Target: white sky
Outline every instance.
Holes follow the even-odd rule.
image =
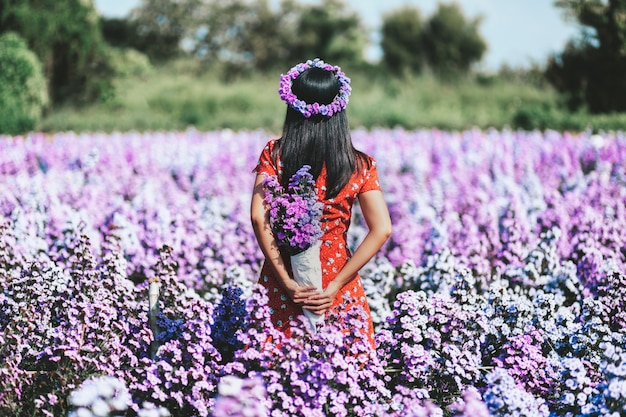
[[[479,31],[489,46],[480,67],[489,70],[497,70],[503,63],[515,67],[526,67],[533,63],[543,65],[549,54],[561,51],[567,41],[578,34],[578,28],[574,22],[567,22],[563,17],[563,11],[553,6],[554,0],[456,0],[468,18],[483,16]],[[422,17],[426,18],[432,14],[441,0],[344,0],[350,8],[359,14],[367,28],[374,34],[380,27],[384,14],[407,5],[416,6],[422,12]],[[111,17],[123,17],[134,7],[139,4],[140,0],[94,0],[97,8],[101,14]],[[371,59],[376,59],[380,54],[380,49],[374,45],[366,52]],[[319,0],[299,0],[305,3],[319,4]],[[270,0],[270,3],[278,3],[278,0]]]

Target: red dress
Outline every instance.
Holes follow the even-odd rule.
[[[322,227],[324,231],[320,253],[320,260],[322,264],[322,279],[324,289],[333,280],[348,260],[351,254],[347,244],[347,233],[350,223],[353,204],[359,194],[373,190],[380,190],[375,159],[369,156],[369,166],[354,174],[344,188],[332,199],[324,199],[326,172],[324,167],[316,182],[320,200],[325,204],[322,219]],[[290,321],[303,314],[301,307],[292,302],[275,276],[267,259],[263,265],[258,282],[267,289],[272,321],[274,325],[288,335],[290,334]],[[369,307],[360,277],[357,275],[337,293],[331,310],[343,306],[344,294],[349,293],[350,299],[355,300],[349,305],[356,304],[361,305],[368,315],[369,339],[373,344],[373,325]],[[271,154],[277,140],[273,139],[267,143],[262,152],[255,170],[258,173],[266,173],[270,175],[277,175],[277,169],[272,160]]]

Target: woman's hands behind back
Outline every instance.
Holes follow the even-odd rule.
[[[355,277],[360,269],[377,253],[390,236],[391,232],[391,221],[386,203],[380,190],[371,190],[359,195],[359,202],[362,213],[369,230],[367,234],[354,253],[335,278],[325,289],[322,293],[313,294],[303,302],[303,307],[317,314],[325,314],[335,301],[337,295],[343,287]]]

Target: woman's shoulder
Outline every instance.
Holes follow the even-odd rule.
[[[355,180],[357,184],[360,184],[360,188],[359,193],[361,193],[372,190],[380,190],[380,186],[378,176],[376,164],[376,159],[372,156],[362,152],[359,152],[359,161]]]
[[[272,138],[268,140],[264,147],[264,150],[267,150],[271,151],[276,145],[279,140],[279,138]]]
[[[272,138],[267,141],[267,142],[263,148],[262,152],[261,154],[266,156],[267,157],[274,154],[276,148],[279,142],[279,138]]]
[[[365,169],[366,170],[376,166],[376,158],[373,156],[361,151],[358,151],[357,154],[358,161],[358,165],[363,168],[361,170]]]
[[[261,153],[256,166],[254,170],[258,173],[265,172],[271,175],[275,175],[276,167],[276,162],[273,157],[274,152],[278,139],[272,137],[265,145]]]

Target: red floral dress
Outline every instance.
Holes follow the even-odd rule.
[[[333,280],[351,256],[350,250],[347,246],[347,232],[350,224],[352,208],[357,196],[361,193],[373,190],[380,190],[375,159],[369,156],[370,166],[354,174],[344,188],[332,199],[323,199],[327,172],[323,168],[316,182],[320,200],[325,204],[322,219],[322,227],[324,231],[320,255],[320,260],[322,264],[322,279],[324,289]],[[258,282],[267,289],[272,321],[274,325],[288,335],[290,334],[290,321],[302,314],[302,309],[291,301],[275,276],[267,259],[263,265]],[[360,277],[357,275],[337,293],[332,309],[337,309],[343,305],[343,299],[346,294],[353,300],[349,306],[355,304],[361,305],[368,315],[369,339],[373,345],[373,325],[369,307]],[[258,173],[265,173],[269,175],[277,175],[277,168],[272,161],[271,154],[277,140],[273,139],[267,143],[262,152],[255,170]]]

